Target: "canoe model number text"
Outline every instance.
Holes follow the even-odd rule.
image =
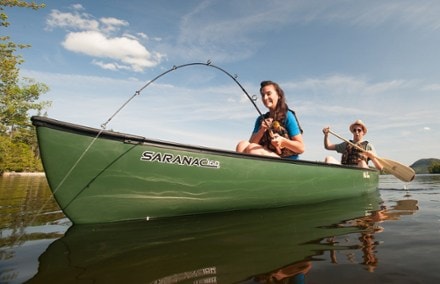
[[[156,162],[163,163],[180,165],[185,166],[191,166],[207,168],[216,168],[216,169],[220,168],[220,161],[211,160],[206,158],[202,158],[182,155],[176,155],[168,153],[155,152],[151,151],[144,151],[142,154],[140,159],[143,161],[152,162]]]

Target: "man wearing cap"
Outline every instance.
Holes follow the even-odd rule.
[[[367,141],[363,141],[363,137],[367,132],[367,127],[361,120],[357,120],[350,125],[349,129],[353,135],[353,139],[349,140],[366,151],[362,151],[354,147],[347,142],[343,142],[338,144],[334,144],[330,143],[329,137],[329,127],[323,128],[324,138],[324,147],[328,150],[334,150],[342,154],[341,161],[340,163],[334,158],[330,156],[326,157],[325,162],[327,163],[349,165],[353,165],[361,167],[368,168],[368,161],[371,160],[376,168],[380,170],[383,168],[379,161],[375,157],[375,151],[373,145]]]

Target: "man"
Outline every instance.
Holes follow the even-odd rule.
[[[353,136],[352,143],[357,145],[361,148],[366,150],[362,151],[346,142],[344,142],[337,144],[332,144],[329,139],[329,127],[325,127],[323,130],[324,136],[324,147],[328,150],[334,150],[342,154],[341,163],[331,156],[325,157],[325,162],[335,164],[352,165],[364,168],[368,168],[368,161],[371,160],[377,169],[382,170],[383,167],[380,163],[375,157],[375,151],[373,145],[367,141],[363,141],[364,136],[367,132],[367,127],[361,120],[357,120],[350,125],[349,129]]]

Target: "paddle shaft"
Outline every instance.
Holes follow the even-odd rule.
[[[340,136],[329,129],[329,133],[333,134],[333,135],[342,140],[348,143],[359,150],[360,150],[364,152],[367,151],[358,145]]]

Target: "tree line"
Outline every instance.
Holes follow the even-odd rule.
[[[0,173],[13,171],[18,172],[31,172],[43,170],[38,150],[38,145],[35,130],[30,121],[30,113],[41,115],[50,106],[50,102],[46,101],[38,101],[41,95],[46,93],[50,90],[47,85],[37,82],[33,79],[20,77],[20,65],[25,61],[17,52],[22,49],[31,47],[29,44],[15,43],[7,34],[6,30],[9,25],[8,16],[5,11],[5,7],[29,8],[35,10],[46,7],[44,4],[29,3],[25,1],[13,0],[0,0],[0,29],[2,29],[0,40]]]

